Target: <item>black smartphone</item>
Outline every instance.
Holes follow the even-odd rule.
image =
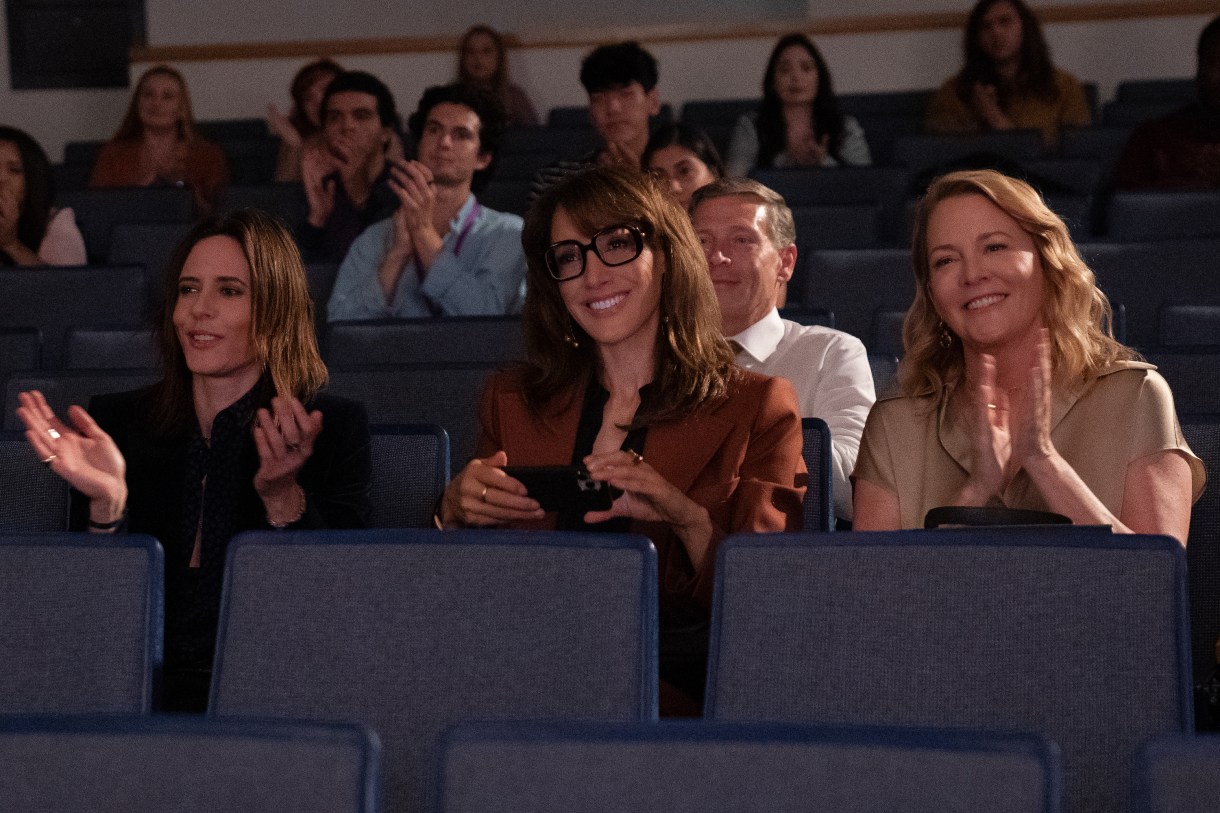
[[[554,511],[566,508],[574,508],[580,511],[596,511],[609,509],[613,501],[620,493],[606,482],[592,479],[584,469],[573,466],[510,466],[503,469],[506,474],[521,482],[527,488],[528,496],[538,501],[544,511]]]

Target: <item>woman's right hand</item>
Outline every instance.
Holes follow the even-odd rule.
[[[127,491],[125,476],[126,465],[123,456],[110,436],[104,432],[87,412],[79,406],[70,406],[68,414],[73,426],[69,427],[56,417],[40,391],[20,392],[17,415],[26,427],[26,437],[39,458],[71,485],[90,499],[90,519],[98,523],[111,523],[121,518],[126,507]]]
[[[526,487],[519,481],[507,475],[503,470],[507,463],[507,455],[503,450],[486,458],[473,460],[447,486],[442,499],[441,520],[444,527],[492,526],[514,521],[542,520],[545,514],[538,502],[527,495]]]
[[[996,363],[992,355],[980,354],[973,370],[968,371],[967,380],[975,384],[967,392],[971,415],[970,432],[972,455],[970,478],[959,496],[956,505],[982,506],[1002,493],[1011,474],[1010,467],[1012,456],[1012,436],[1010,424],[1010,408],[1006,392],[996,384]]]

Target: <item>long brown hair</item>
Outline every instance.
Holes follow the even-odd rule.
[[[1104,367],[1117,360],[1138,358],[1138,354],[1113,339],[1111,306],[1097,285],[1095,275],[1081,258],[1063,221],[1055,214],[1029,184],[992,170],[952,172],[935,180],[918,206],[912,249],[916,293],[903,325],[902,389],[909,396],[932,394],[939,400],[964,375],[964,352],[960,339],[948,333],[931,300],[927,229],[934,209],[946,199],[966,195],[981,195],[1013,218],[1032,239],[1039,256],[1044,277],[1042,319],[1050,334],[1055,383],[1069,385],[1096,377]]]
[[[656,339],[654,395],[636,416],[632,428],[684,416],[724,399],[737,372],[732,351],[721,333],[719,308],[703,252],[687,215],[650,177],[637,168],[606,166],[575,173],[546,190],[531,207],[525,219],[522,241],[528,263],[528,291],[523,311],[526,359],[524,383],[527,403],[538,414],[559,395],[573,395],[599,371],[600,359],[595,342],[571,319],[556,282],[547,271],[544,256],[551,242],[552,224],[556,211],[562,208],[580,230],[590,234],[616,222],[639,225],[662,273],[660,312],[663,320]]]
[[[486,83],[503,104],[506,100],[509,81],[507,65],[507,47],[504,37],[499,32],[487,25],[479,24],[471,27],[460,38],[458,46],[458,61],[457,82],[462,83],[474,83],[483,84],[481,80],[476,80],[466,72],[465,61],[465,52],[471,39],[479,35],[487,36],[493,42],[497,57],[497,67],[491,78]]]
[[[154,390],[153,422],[163,432],[182,427],[194,416],[192,380],[172,318],[178,297],[178,278],[194,246],[210,236],[229,236],[239,244],[250,269],[251,315],[252,340],[257,358],[276,395],[291,395],[305,402],[327,383],[328,374],[317,347],[313,317],[313,306],[300,254],[287,228],[279,220],[257,209],[244,209],[203,220],[193,228],[176,249],[166,274],[164,304],[155,331],[164,375]]]
[[[1005,101],[1015,92],[1028,92],[1047,101],[1054,100],[1058,94],[1054,68],[1039,20],[1022,0],[979,0],[969,14],[963,36],[964,65],[956,80],[957,95],[965,102],[970,103],[976,82],[996,86],[1001,102]],[[1022,35],[1018,72],[1014,85],[1002,81],[993,60],[983,50],[980,39],[984,16],[995,6],[1005,2],[1012,6],[1021,22]]]
[[[168,65],[160,64],[146,70],[139,79],[129,101],[128,107],[118,129],[114,135],[112,140],[136,140],[143,136],[143,126],[139,117],[139,97],[147,81],[155,76],[167,76],[176,81],[179,87],[181,96],[181,108],[177,126],[179,140],[189,142],[195,140],[198,136],[195,125],[189,93],[185,80],[181,73]]]

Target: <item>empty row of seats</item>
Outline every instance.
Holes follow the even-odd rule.
[[[717,562],[705,718],[721,723],[944,728],[1023,733],[1051,740],[1061,756],[1065,811],[1129,810],[1138,750],[1151,740],[1192,730],[1191,674],[1182,644],[1188,636],[1185,551],[1165,537],[1112,536],[1106,528],[1056,528],[850,534],[744,535],[725,540]],[[383,744],[385,810],[434,810],[436,762],[450,727],[463,722],[553,721],[654,722],[658,711],[656,552],[644,537],[494,531],[244,533],[231,542],[209,707],[212,718],[344,721],[367,725]],[[161,547],[149,537],[24,536],[1,540],[1,713],[147,712],[154,692],[160,633]],[[512,774],[500,745],[463,756]],[[960,808],[916,805],[914,809],[1006,809],[976,802]],[[1057,810],[1059,784],[1052,782],[1045,809]],[[442,796],[471,790],[464,781],[447,786]],[[904,761],[892,764],[900,787]],[[555,763],[573,769],[572,754]]]

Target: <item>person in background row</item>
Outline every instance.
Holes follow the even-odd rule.
[[[527,94],[517,85],[510,82],[508,74],[507,51],[504,37],[488,25],[475,25],[468,29],[459,41],[458,52],[459,56],[457,82],[478,87],[495,97],[505,110],[506,125],[512,127],[530,127],[539,125],[539,118]]]
[[[367,418],[363,405],[319,393],[328,377],[315,343],[312,307],[304,270],[293,239],[275,218],[255,210],[241,210],[198,223],[178,248],[167,270],[165,302],[156,328],[164,378],[146,390],[94,397],[88,412],[76,405],[69,409],[66,423],[55,416],[40,392],[22,392],[17,413],[37,456],[74,488],[72,528],[101,534],[127,531],[155,536],[165,549],[165,650],[162,710],[202,712],[206,706],[227,547],[232,536],[247,530],[366,527],[370,511],[371,452]]]
[[[178,71],[166,65],[157,65],[149,69],[140,77],[122,122],[113,137],[101,148],[89,179],[90,188],[133,186],[175,186],[191,188],[197,209],[204,214],[212,211],[218,203],[220,194],[230,178],[227,160],[220,147],[201,138],[197,132],[185,79]]]
[[[971,11],[965,28],[963,46],[965,64],[959,73],[945,82],[929,102],[925,124],[929,133],[973,133],[1027,128],[1040,130],[1047,147],[1057,144],[1062,128],[1088,126],[1092,119],[1091,110],[1082,86],[1074,75],[1054,67],[1038,20],[1022,0],[979,0]]]
[[[868,416],[854,476],[856,530],[921,528],[928,510],[943,506],[998,507],[1051,511],[1079,524],[1110,525],[1116,532],[1170,535],[1186,543],[1192,504],[1203,491],[1205,471],[1182,437],[1169,387],[1156,370],[1111,336],[1109,304],[1072,242],[1064,223],[1028,184],[990,170],[955,172],[936,180],[919,206],[914,237],[915,298],[904,322],[903,396],[879,401]]]
[[[299,238],[309,262],[340,262],[356,238],[369,225],[390,215],[399,202],[389,184],[389,165],[387,159],[392,157],[400,124],[393,96],[385,84],[368,72],[352,71],[337,75],[327,87],[322,102],[323,139],[321,143],[306,145],[302,155],[301,174],[308,206],[307,221]]]
[[[1156,120],[1142,124],[1130,136],[1115,169],[1115,187],[1119,189],[1220,189],[1220,17],[1216,17],[1204,28],[1198,39],[1196,82],[1197,101]]]
[[[0,125],[0,266],[25,265],[80,265],[86,263],[86,249],[71,208],[54,209],[54,186],[51,166],[41,146],[23,130]]]
[[[727,164],[730,175],[740,177],[757,167],[827,167],[871,164],[871,157],[863,129],[853,117],[844,115],[834,92],[829,68],[813,42],[803,34],[793,33],[780,39],[770,55],[763,79],[763,98],[755,119],[745,115],[737,122],[728,151]]]
[[[656,544],[660,580],[660,651],[663,713],[698,713],[706,671],[707,637],[716,550],[727,533],[799,529],[805,481],[800,420],[791,383],[740,370],[720,329],[715,295],[689,218],[649,176],[632,167],[599,167],[575,173],[546,190],[528,214],[523,235],[530,276],[524,314],[526,361],[522,367],[494,375],[483,394],[479,454],[445,488],[438,519],[445,527],[491,526],[644,533]],[[547,515],[522,483],[503,470],[508,466],[575,466],[622,492],[607,510],[585,512],[568,508]]]
[[[503,132],[502,113],[496,98],[472,86],[457,84],[428,88],[409,124],[418,144],[418,161],[391,160],[389,183],[398,200],[398,207],[390,217],[371,226],[354,242],[340,268],[328,306],[328,320],[445,315],[499,315],[517,310],[526,266],[520,243],[522,220],[516,215],[498,212],[482,206],[473,193],[492,163]]]
[[[783,377],[794,385],[800,402],[801,416],[822,418],[830,428],[832,488],[836,516],[849,522],[852,518],[851,473],[854,468],[864,424],[875,398],[874,383],[862,341],[844,332],[821,326],[804,326],[781,318],[776,306],[797,263],[796,230],[792,214],[780,194],[751,179],[724,178],[696,191],[690,207],[691,218],[704,251],[720,308],[723,332],[734,347],[738,364],[757,373]]]
[[[301,181],[301,160],[306,144],[319,145],[324,139],[322,132],[322,100],[332,79],[344,71],[337,63],[329,59],[321,59],[303,66],[293,78],[290,89],[292,107],[286,116],[273,104],[268,104],[267,117],[269,130],[280,139],[280,144],[274,177],[276,182]]]
[[[725,172],[722,160],[712,141],[702,130],[683,123],[674,123],[660,126],[651,136],[642,157],[642,166],[666,187],[682,208],[688,208],[694,191],[724,176]]]

